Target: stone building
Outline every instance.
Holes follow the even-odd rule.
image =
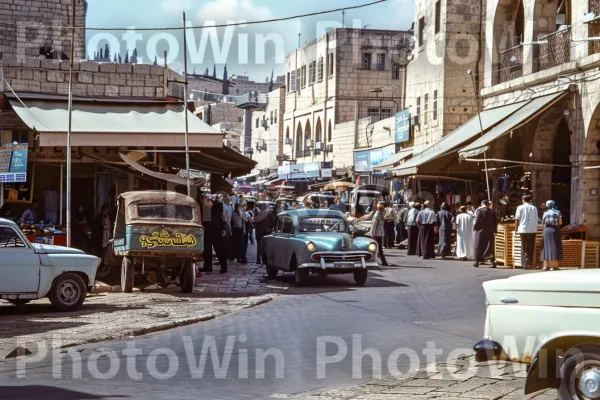
[[[278,76],[274,82],[272,86],[267,77],[265,82],[258,82],[250,80],[250,78],[246,76],[236,76],[230,81],[233,85],[230,91],[230,95],[240,96],[255,92],[262,93],[268,93],[273,90],[277,89],[285,84],[285,80],[284,76]]]
[[[409,32],[363,29],[336,29],[286,55],[286,98],[284,124],[284,153],[298,164],[331,161],[336,169],[353,167],[353,154],[365,124],[388,118],[404,107],[404,70],[410,36]]]
[[[483,69],[483,56],[485,33],[482,29],[482,23],[484,16],[479,0],[417,0],[415,4],[414,36],[412,58],[407,69],[407,105],[410,110],[412,133],[411,142],[418,149],[434,143],[466,122],[477,113],[476,102],[477,92],[476,87],[481,85]],[[475,79],[475,86],[471,77],[466,73],[471,69]]]
[[[72,19],[71,0],[40,0],[36,1],[22,0],[0,0],[0,20],[2,24],[0,28],[0,54],[18,56],[22,59],[26,57],[37,57],[63,59],[70,57],[71,45],[71,32],[70,28]],[[86,0],[76,0],[76,26],[82,29],[77,29],[74,50],[75,60],[85,59],[85,32],[87,5]]]
[[[188,74],[188,87],[190,91],[190,99],[197,100],[213,101],[222,97],[218,95],[226,95],[230,94],[231,86],[233,86],[230,81],[225,81],[208,75]]]

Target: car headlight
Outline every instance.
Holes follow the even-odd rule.
[[[375,253],[377,250],[377,244],[375,243],[370,243],[368,246],[368,251],[372,253]]]
[[[315,252],[317,250],[317,246],[312,242],[308,242],[307,245],[307,250],[311,252]]]

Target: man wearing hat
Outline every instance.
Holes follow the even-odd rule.
[[[535,250],[535,244],[538,221],[538,210],[532,203],[532,198],[529,194],[522,197],[523,204],[517,208],[515,218],[515,228],[520,237],[521,245],[521,265],[523,269],[528,269],[533,267],[533,262]]]
[[[201,210],[204,229],[204,250],[203,254],[204,266],[203,271],[208,273],[212,272],[212,257],[213,247],[219,261],[220,269],[220,273],[226,273],[228,268],[225,243],[226,239],[226,230],[223,218],[223,209],[221,204],[215,201],[214,195],[207,195],[204,199],[203,206]]]
[[[386,259],[383,252],[385,232],[385,202],[379,202],[376,209],[371,214],[371,219],[372,223],[371,228],[371,235],[377,243],[378,251],[381,262],[383,266],[388,266]]]
[[[418,214],[420,207],[420,203],[409,202],[409,210],[407,214],[407,222],[406,224],[408,232],[408,250],[407,255],[417,255],[418,238],[419,234],[419,229],[416,223],[416,218]]]
[[[479,264],[489,259],[492,263],[492,268],[496,268],[494,243],[495,235],[497,228],[497,220],[495,211],[491,207],[491,202],[487,200],[483,200],[480,208],[475,211],[475,222],[474,226],[475,238],[475,242],[474,246],[475,252],[475,260],[474,267],[479,267]]]
[[[420,254],[423,259],[426,260],[435,258],[435,234],[434,230],[436,223],[436,216],[434,211],[429,206],[429,201],[425,201],[423,210],[420,211],[417,217],[416,221],[419,228],[419,240]]]

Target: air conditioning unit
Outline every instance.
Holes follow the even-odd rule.
[[[285,141],[285,145],[292,145],[292,139],[290,138],[286,138]]]
[[[323,142],[319,141],[317,142],[315,142],[315,150],[319,151],[323,150]]]
[[[251,147],[249,147],[245,149],[245,154],[250,155],[251,155],[255,152],[254,151]]]
[[[287,155],[277,155],[276,158],[277,161],[287,161],[291,158]]]
[[[261,126],[265,129],[268,129],[268,121],[265,119],[264,118],[261,122]]]
[[[326,151],[329,152],[333,152],[333,146],[332,144],[328,144],[326,147]]]
[[[414,127],[414,125],[419,125],[420,121],[420,116],[418,115],[414,115],[416,116],[412,116],[412,120],[411,123]]]
[[[305,146],[307,148],[312,148],[313,144],[312,140],[308,139],[307,141],[306,139]]]

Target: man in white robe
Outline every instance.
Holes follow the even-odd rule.
[[[459,259],[465,261],[474,259],[473,234],[473,228],[474,220],[471,214],[468,213],[466,206],[459,207],[459,214],[455,217],[455,221],[457,228],[457,237],[456,254]]]

